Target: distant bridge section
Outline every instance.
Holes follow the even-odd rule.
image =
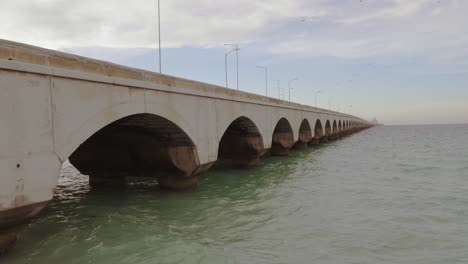
[[[0,228],[16,224],[37,214],[53,196],[63,162],[68,160],[85,175],[89,175],[91,186],[124,184],[126,176],[141,176],[157,178],[161,187],[174,190],[197,187],[197,176],[209,169],[217,159],[230,159],[235,166],[252,167],[258,164],[261,156],[268,152],[272,155],[286,156],[292,148],[301,148],[332,140],[373,125],[359,117],[279,100],[199,82],[178,78],[4,40],[0,41]]]

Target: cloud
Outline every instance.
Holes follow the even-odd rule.
[[[351,24],[366,22],[371,20],[390,19],[408,16],[416,13],[421,10],[424,4],[428,2],[427,0],[414,0],[410,1],[404,0],[396,0],[390,5],[385,6],[375,5],[378,2],[365,1],[360,3],[371,4],[371,7],[367,10],[371,10],[373,12],[365,12],[356,16],[351,17],[347,17],[341,21],[342,23]],[[391,3],[393,1],[387,1],[387,3]]]
[[[180,0],[161,0],[162,16],[162,35],[164,47],[218,47],[227,42],[238,42],[251,45],[274,54],[296,54],[302,56],[332,56],[345,59],[378,56],[404,55],[417,53],[429,54],[432,49],[439,51],[446,49],[447,57],[452,51],[466,50],[468,42],[468,16],[468,1],[454,0],[252,0],[223,1],[207,0],[192,1]],[[0,0],[5,2],[0,12],[3,21],[0,25],[0,38],[8,39],[56,49],[88,47],[137,48],[156,48],[157,34],[156,0],[117,1],[113,0],[18,0],[14,1]]]
[[[141,0],[125,1],[103,0],[99,1],[89,0],[19,0],[2,4],[0,12],[4,22],[0,26],[0,37],[55,48],[83,47],[94,46],[119,47],[154,47],[157,33],[157,0]],[[314,11],[307,12],[301,11],[298,6],[299,2],[287,0],[261,1],[240,0],[234,1],[224,1],[202,0],[196,1],[174,0],[161,0],[162,18],[162,32],[165,47],[196,46],[212,46],[230,40],[234,40],[242,42],[252,42],[258,38],[258,33],[268,27],[268,22],[293,16],[314,15]]]
[[[236,42],[241,43],[241,89],[263,93],[263,79],[254,66],[261,64],[270,65],[275,79],[282,79],[281,85],[292,76],[299,76],[303,94],[301,103],[313,102],[312,96],[304,91],[320,86],[327,91],[323,98],[334,96],[336,102],[352,102],[354,111],[375,115],[384,122],[467,122],[461,113],[466,113],[466,76],[468,69],[468,1],[463,0],[213,0],[161,0],[163,47],[181,49],[167,49],[162,59],[166,73],[198,80],[224,84],[223,50],[210,50],[204,48],[223,48],[223,43]],[[157,0],[135,0],[129,1],[109,0],[0,0],[1,9],[0,38],[11,40],[54,49],[58,49],[147,69],[154,69],[157,43]],[[360,76],[350,83],[348,75],[358,72]],[[202,57],[205,62],[200,66],[196,65]],[[439,103],[443,95],[447,97],[443,103]]]
[[[407,1],[400,0],[396,1],[381,1],[387,4],[383,7],[376,6],[376,0],[368,8],[348,7],[350,15],[343,15],[338,11],[328,10],[328,14],[336,14],[332,16],[328,16],[325,20],[311,22],[309,27],[300,32],[290,35],[287,41],[278,42],[268,48],[273,53],[294,52],[304,55],[317,56],[333,56],[343,58],[352,58],[416,54],[426,53],[430,56],[429,50],[445,48],[450,52],[460,49],[467,50],[463,48],[468,44],[468,28],[464,26],[468,22],[468,18],[465,14],[468,10],[468,3],[456,1],[441,1],[417,0]]]

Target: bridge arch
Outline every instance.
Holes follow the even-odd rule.
[[[320,140],[324,135],[323,131],[324,132],[323,128],[322,123],[319,118],[315,122],[314,126],[314,130],[313,137],[309,143],[309,145],[316,145],[320,143]]]
[[[343,121],[339,120],[338,125],[338,131],[341,132],[343,130],[342,126],[342,122]]]
[[[309,122],[306,118],[304,119],[303,119],[300,126],[298,135],[299,135],[298,141],[296,142],[295,147],[298,148],[303,148],[307,147],[307,145],[312,139],[312,130]]]
[[[231,123],[225,131],[219,143],[218,154],[218,159],[228,159],[232,161],[233,165],[241,167],[252,167],[257,165],[264,150],[263,138],[258,128],[252,120],[244,116],[242,116],[231,122]]]
[[[172,189],[180,189],[191,188],[197,185],[197,176],[201,171],[200,162],[196,145],[184,130],[168,119],[154,114],[142,113],[128,116],[117,120],[101,128],[80,145],[69,157],[70,162],[82,173],[90,176],[90,183],[93,186],[124,184],[126,176],[157,177],[161,187]]]
[[[314,131],[314,138],[319,139],[324,135],[324,132],[322,124],[320,120],[321,119],[317,119],[315,124]]]
[[[168,107],[163,105],[154,111],[149,111],[145,110],[145,103],[137,100],[132,100],[125,98],[121,101],[117,101],[110,104],[105,104],[101,105],[88,103],[91,105],[71,101],[67,101],[70,109],[62,109],[65,107],[61,105],[62,111],[69,111],[62,114],[67,117],[57,125],[55,132],[55,150],[62,162],[68,159],[78,148],[82,144],[93,135],[103,128],[119,120],[129,116],[148,113],[165,118],[184,131],[187,136],[194,141],[195,145],[198,145],[197,138],[193,131],[193,126],[190,120],[186,118],[172,107]],[[76,112],[76,108],[83,109],[87,109],[87,111]]]
[[[294,135],[293,130],[291,125],[287,119],[283,117],[277,123],[273,132],[271,150],[271,154],[277,156],[285,156],[289,154],[289,150],[294,144]]]

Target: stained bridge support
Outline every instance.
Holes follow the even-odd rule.
[[[274,130],[271,150],[271,155],[276,156],[285,156],[289,155],[289,150],[294,144],[294,137],[292,128],[287,119],[281,118],[278,122]]]
[[[320,143],[328,143],[331,139],[332,134],[332,130],[331,125],[329,120],[327,120],[325,126],[325,133],[320,139]]]
[[[294,147],[298,149],[301,149],[306,148],[311,141],[313,137],[312,138],[312,133],[310,125],[306,118],[304,119],[301,124],[299,131],[299,138],[297,142],[295,143]]]
[[[315,123],[314,132],[314,136],[309,144],[310,145],[316,145],[320,144],[320,140],[323,136],[323,128],[321,123],[319,119],[317,119]]]
[[[263,139],[254,123],[249,119],[245,117],[240,117],[232,122],[224,134],[220,142],[218,152],[218,159],[227,159],[231,160],[234,166],[244,168],[250,168],[258,165],[260,158],[264,153]]]

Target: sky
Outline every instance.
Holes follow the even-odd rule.
[[[468,0],[200,0],[161,0],[162,73],[225,86],[225,52],[230,51],[225,43],[237,43],[239,47],[239,88],[243,91],[265,95],[265,72],[256,66],[268,66],[268,96],[289,99],[288,81],[297,78],[291,85],[290,101],[349,113],[369,120],[375,117],[383,124],[417,124],[468,123]],[[114,0],[0,0],[1,9],[0,38],[39,46],[153,71],[159,71],[158,58],[157,0],[118,1]],[[235,52],[228,56],[228,86],[237,89]]]

